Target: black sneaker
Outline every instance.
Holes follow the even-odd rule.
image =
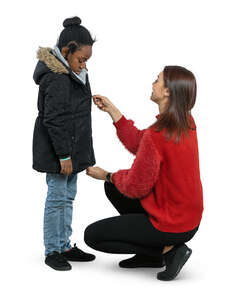
[[[189,258],[191,256],[192,250],[185,245],[186,244],[180,244],[182,245],[177,245],[175,246],[169,251],[163,255],[165,260],[166,268],[166,270],[162,272],[157,273],[157,279],[165,281],[168,281],[173,279],[178,275],[181,270],[183,266]]]
[[[71,270],[72,267],[71,266],[67,261],[61,254],[56,251],[53,251],[47,255],[45,259],[45,263],[52,268],[59,271],[64,271]]]
[[[135,268],[142,267],[157,268],[161,268],[165,266],[163,256],[154,257],[138,254],[137,254],[131,258],[124,260],[122,260],[119,264],[120,267],[123,268]]]
[[[91,261],[95,259],[95,255],[94,255],[87,253],[86,253],[80,249],[76,247],[76,243],[75,242],[74,247],[67,251],[61,253],[64,258],[69,261],[77,261],[84,262]]]

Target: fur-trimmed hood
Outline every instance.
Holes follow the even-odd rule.
[[[33,76],[33,78],[36,84],[39,84],[42,76],[43,75],[51,71],[55,73],[62,74],[62,73],[69,74],[69,70],[68,69],[57,57],[52,54],[52,48],[46,47],[39,47],[37,54],[38,62],[35,69]]]

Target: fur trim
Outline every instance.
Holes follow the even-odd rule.
[[[54,72],[59,74],[64,73],[69,74],[69,72],[65,66],[52,54],[49,52],[53,49],[52,48],[46,47],[39,47],[38,51],[37,52],[37,57],[39,60],[44,62],[50,70]]]

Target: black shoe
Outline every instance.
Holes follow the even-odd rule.
[[[145,267],[156,268],[160,268],[164,267],[165,263],[164,262],[163,256],[154,257],[138,254],[137,254],[131,258],[124,260],[122,260],[119,264],[120,267],[123,268],[132,268]]]
[[[64,258],[69,261],[77,261],[84,262],[91,261],[95,259],[95,255],[94,255],[87,253],[83,252],[83,251],[76,247],[76,243],[75,242],[74,247],[67,251],[61,253]]]
[[[61,254],[56,251],[53,251],[47,255],[45,259],[45,263],[52,268],[59,271],[64,271],[71,270],[72,267],[71,266],[67,261]]]
[[[163,255],[165,260],[166,268],[166,270],[157,274],[157,279],[165,281],[168,281],[173,279],[178,275],[181,270],[183,266],[189,258],[191,256],[192,250],[185,245],[186,244],[180,244],[182,245],[177,245],[175,246],[169,251]]]

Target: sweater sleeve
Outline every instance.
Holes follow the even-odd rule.
[[[135,155],[136,154],[142,137],[146,129],[142,130],[140,130],[134,126],[134,122],[132,120],[128,120],[123,116],[116,122],[112,124],[116,127],[117,133],[117,135],[119,139],[128,151]]]
[[[67,132],[67,128],[70,121],[70,107],[68,102],[69,100],[69,79],[64,75],[58,74],[54,74],[53,77],[48,79],[49,80],[47,88],[45,89],[44,106],[44,115],[43,124],[47,129],[57,156],[60,158],[65,158],[71,155],[71,141],[69,140],[69,136]]]
[[[126,170],[120,170],[112,174],[112,182],[121,193],[131,198],[141,198],[147,195],[152,189],[158,177],[161,163],[162,159],[154,144],[151,134],[148,129],[144,134],[141,141],[136,157],[130,169]]]

